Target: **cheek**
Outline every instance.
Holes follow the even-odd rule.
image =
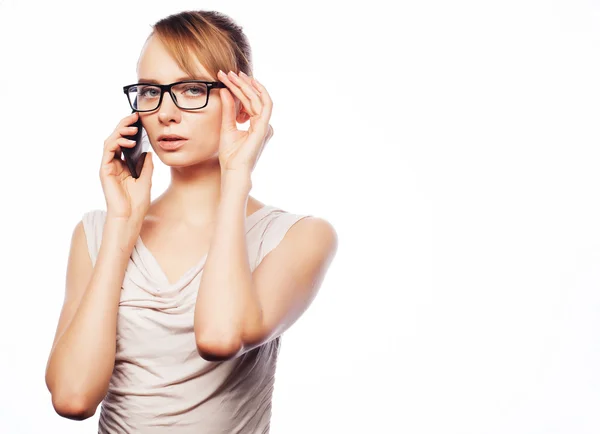
[[[192,128],[191,134],[197,146],[203,148],[218,148],[220,138],[221,122],[221,116],[220,112],[214,113],[215,112],[205,115],[201,119],[197,119]]]

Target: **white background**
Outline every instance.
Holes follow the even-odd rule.
[[[82,423],[60,418],[53,410],[43,375],[64,294],[64,283],[71,232],[86,210],[106,207],[98,175],[103,142],[129,110],[121,86],[136,81],[135,64],[151,24],[169,14],[196,8],[221,10],[243,26],[254,49],[255,76],[266,86],[275,102],[271,122],[276,132],[253,173],[253,197],[294,212],[326,217],[337,229],[340,247],[319,294],[305,315],[284,335],[273,401],[272,433],[584,434],[600,432],[600,208],[598,204],[600,88],[600,3],[590,0],[295,2],[218,1],[60,2],[0,0],[0,145],[2,149],[0,249],[2,274],[0,329],[0,433],[96,433],[98,414]],[[169,183],[169,169],[157,160],[151,195],[156,198]]]

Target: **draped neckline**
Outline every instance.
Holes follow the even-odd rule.
[[[160,286],[164,290],[171,290],[179,288],[185,285],[191,281],[193,276],[197,275],[204,265],[208,255],[208,251],[202,256],[198,262],[186,271],[174,282],[170,282],[164,270],[154,255],[144,243],[140,235],[138,235],[135,246],[138,252],[151,270],[156,271]],[[245,218],[245,232],[247,235],[248,232],[260,217],[273,208],[271,205],[264,205]]]

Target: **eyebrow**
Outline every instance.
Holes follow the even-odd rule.
[[[209,77],[207,77],[203,75],[197,75],[195,76],[186,76],[178,78],[173,82],[175,82],[191,80],[195,80],[214,81]],[[137,81],[140,83],[149,83],[160,84],[158,80],[145,78],[141,78]]]

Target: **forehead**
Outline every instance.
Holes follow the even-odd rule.
[[[186,72],[180,68],[175,60],[157,37],[151,36],[145,44],[141,52],[137,67],[137,71],[138,79],[147,79],[161,83],[168,83],[176,81],[181,78],[188,76]],[[197,71],[198,78],[212,81],[213,79],[204,66],[192,55],[191,60]]]

